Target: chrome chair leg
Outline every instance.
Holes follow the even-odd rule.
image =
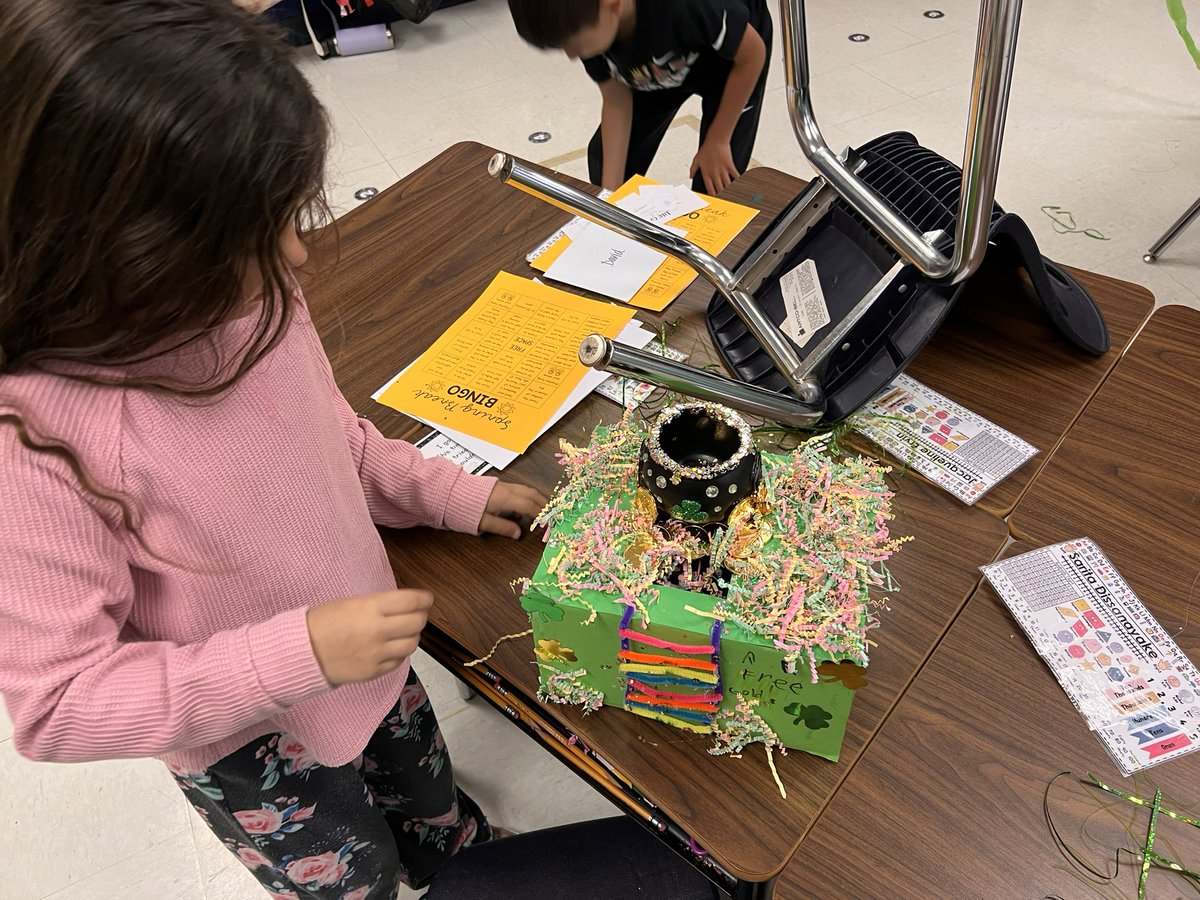
[[[1188,209],[1149,249],[1143,257],[1145,263],[1154,263],[1158,258],[1200,214],[1200,198],[1198,198]]]

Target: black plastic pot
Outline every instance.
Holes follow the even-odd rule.
[[[715,403],[693,402],[670,407],[661,412],[643,443],[639,457],[638,483],[653,496],[661,516],[692,524],[711,524],[724,520],[735,503],[752,495],[758,486],[761,476],[761,459],[746,422],[734,411]]]

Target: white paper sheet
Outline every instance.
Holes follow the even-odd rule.
[[[567,224],[550,235],[540,244],[526,255],[526,262],[531,263],[552,246],[565,235],[571,238],[582,227],[588,225],[587,220],[575,215]],[[606,189],[599,192],[598,199],[603,200],[610,196],[613,192]]]
[[[592,226],[579,231],[570,244],[545,272],[547,278],[625,302],[631,300],[666,259],[666,255],[602,227]]]
[[[491,469],[492,465],[443,433],[435,430],[414,442],[414,446],[419,449],[423,457],[427,459],[438,457],[446,458],[462,467],[470,474],[481,475]]]
[[[627,302],[642,288],[666,258],[665,254],[652,250],[609,229],[576,216],[539,245],[525,260],[532,262],[564,236],[572,242],[546,271],[546,277],[585,290]],[[709,201],[682,185],[643,185],[638,191],[620,199],[615,206],[679,235],[685,234],[684,230],[667,226],[667,222],[703,209]],[[600,192],[600,199],[610,196],[611,191]]]
[[[702,209],[708,205],[707,201],[689,190],[673,185],[644,185],[637,193],[628,195],[619,200],[615,205],[648,221],[661,225],[674,219]]]

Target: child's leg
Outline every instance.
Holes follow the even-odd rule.
[[[491,839],[491,827],[474,800],[456,786],[452,766],[432,707],[415,671],[411,671],[398,703],[369,741],[363,756],[362,777],[393,833],[403,871],[407,872],[411,886],[422,886],[459,849]]]
[[[626,161],[625,176],[626,180],[634,174],[645,174],[654,158],[667,130],[679,109],[691,94],[685,91],[668,89],[659,91],[633,91],[633,105],[629,148]],[[590,142],[588,148],[589,180],[596,185],[602,184],[603,156],[601,132],[598,127]]]
[[[176,781],[207,825],[253,874],[272,896],[294,900],[341,900],[349,895],[357,900],[386,900],[394,897],[398,880],[404,876],[392,834],[354,765],[330,768],[317,765],[297,740],[278,734],[264,736],[218,762],[201,774],[176,775]]]

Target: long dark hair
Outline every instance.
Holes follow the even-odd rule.
[[[288,322],[292,294],[279,240],[290,222],[305,226],[319,215],[328,129],[324,113],[281,40],[229,0],[4,0],[0,5],[0,323],[1,374],[57,360],[112,366],[148,359],[183,341],[195,341],[243,311],[246,272],[258,270],[264,282],[262,315],[236,366],[204,385],[145,384],[184,392],[217,393],[242,376],[276,344]]]
[[[326,211],[321,190],[328,136],[326,116],[283,42],[265,25],[227,0],[0,0],[0,376],[66,361],[87,380],[193,395],[217,395],[241,378],[278,343],[290,319],[294,293],[279,241],[290,224],[306,232]],[[264,288],[257,323],[238,354],[202,383],[182,384],[159,375],[131,379],[121,366],[149,360],[212,334],[219,326],[245,312],[247,273],[260,273]],[[28,411],[0,409],[0,423],[10,425],[25,448],[63,459],[93,494],[120,503],[128,526],[134,517],[126,501],[91,483],[70,448],[26,425]]]

